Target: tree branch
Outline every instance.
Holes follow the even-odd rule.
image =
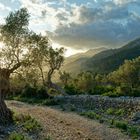
[[[13,66],[14,67],[10,69],[10,73],[12,73],[21,66],[21,62],[18,63]]]

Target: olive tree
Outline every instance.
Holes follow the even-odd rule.
[[[64,52],[64,48],[59,48],[54,49],[51,45],[51,44],[48,38],[45,36],[38,35],[34,33],[31,37],[31,41],[34,46],[34,51],[33,49],[32,56],[34,61],[34,65],[36,65],[39,69],[42,79],[42,81],[43,85],[48,87],[48,88],[52,87],[52,76],[56,70],[59,70],[62,65],[64,60],[64,55],[63,57]]]
[[[31,50],[30,46],[28,42],[29,34],[30,34],[28,28],[29,19],[29,15],[27,9],[23,8],[15,12],[11,12],[7,17],[5,20],[5,24],[0,26],[0,38],[1,44],[3,44],[1,48],[0,46],[0,123],[12,121],[12,114],[10,110],[7,107],[4,101],[4,99],[10,88],[10,78],[11,74],[15,72],[17,69],[23,65],[29,64],[30,58],[30,54]]]

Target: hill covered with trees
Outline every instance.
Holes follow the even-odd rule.
[[[75,60],[67,65],[64,66],[64,70],[65,70],[71,73],[75,73],[77,74],[83,71],[90,71],[96,73],[101,73],[103,74],[111,72],[117,69],[121,65],[124,63],[124,60],[130,60],[139,56],[140,56],[140,39],[137,39],[120,48],[116,49],[111,49],[99,52],[93,56],[84,58],[82,57]]]

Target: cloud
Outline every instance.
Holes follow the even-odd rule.
[[[82,0],[75,0],[77,1],[71,0],[10,0],[14,2],[20,1],[20,7],[26,7],[31,15],[30,22],[30,28],[37,32],[45,33],[45,31],[49,31],[49,35],[54,42],[59,44],[63,46],[70,47],[76,49],[83,49],[103,46],[108,47],[119,47],[126,42],[140,36],[140,1],[138,0],[86,0],[88,1]],[[5,6],[0,5],[1,7]]]
[[[50,35],[54,41],[59,43],[59,44],[74,48],[81,49],[97,47],[99,47],[103,46],[112,48],[117,47],[119,47],[125,43],[140,36],[140,14],[135,11],[129,10],[129,6],[131,5],[135,10],[135,6],[138,1],[134,0],[118,0],[108,1],[106,2],[102,0],[102,4],[100,0],[100,5],[97,1],[97,6],[92,7],[87,5],[71,5],[71,8],[69,14],[70,15],[61,13],[57,17],[61,21],[62,21],[54,32]]]
[[[3,5],[5,4],[0,3],[0,9],[3,11],[8,10],[6,11],[11,11],[11,8],[7,6]]]

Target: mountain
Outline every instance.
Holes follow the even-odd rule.
[[[78,74],[81,68],[81,64],[85,62],[90,58],[95,55],[98,54],[98,53],[103,51],[107,49],[105,48],[97,48],[95,49],[91,49],[83,53],[78,53],[76,54],[66,58],[64,63],[64,67],[63,65],[62,70],[69,71],[67,72]]]
[[[100,51],[92,56],[91,55],[88,57],[84,56],[86,57],[78,56],[80,57],[76,59],[71,61],[69,59],[70,63],[64,65],[64,70],[73,74],[77,74],[83,71],[90,71],[98,73],[107,73],[111,72],[115,70],[121,65],[124,63],[124,60],[129,60],[137,57],[140,56],[140,39],[135,39],[137,40],[132,41],[129,43],[120,48],[114,49],[110,49],[102,51]]]

